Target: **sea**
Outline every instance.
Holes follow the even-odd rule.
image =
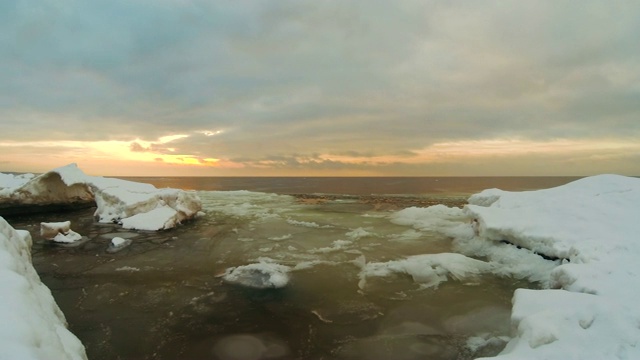
[[[511,300],[515,288],[538,286],[525,280],[484,275],[469,279],[450,279],[435,286],[425,286],[408,274],[397,272],[369,279],[363,287],[361,272],[362,263],[389,263],[416,255],[455,252],[451,239],[432,229],[416,229],[393,221],[393,214],[405,208],[439,205],[463,207],[469,195],[491,187],[512,191],[527,191],[563,185],[579,177],[146,177],[123,179],[167,187],[196,191],[204,206],[202,215],[171,230],[156,232],[123,230],[116,224],[96,224],[92,208],[57,213],[33,214],[5,217],[14,228],[29,230],[33,239],[32,257],[34,266],[65,315],[71,331],[84,343],[89,359],[209,359],[232,360],[285,359],[467,359],[498,354],[509,340]],[[225,280],[225,274],[236,268],[258,263],[289,268],[284,286],[263,288]],[[82,241],[70,248],[40,238],[39,223],[70,220],[72,229],[84,236]],[[132,240],[129,246],[115,253],[109,244],[114,236]],[[263,272],[250,273],[258,283],[268,280]]]

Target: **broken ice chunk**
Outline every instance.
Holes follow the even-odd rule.
[[[111,241],[108,248],[107,247],[107,252],[112,253],[118,252],[132,243],[132,239],[126,239],[119,237],[113,237]]]
[[[70,229],[70,221],[64,221],[62,222],[41,222],[40,233],[43,238],[56,242],[61,243],[72,243],[81,240],[82,236]]]

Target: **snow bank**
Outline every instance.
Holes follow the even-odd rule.
[[[640,209],[640,179],[614,175],[600,175],[579,180],[556,188],[518,193],[491,189],[472,196],[463,212],[478,221],[477,238],[487,242],[507,242],[549,258],[559,258],[555,261],[543,260],[554,265],[547,283],[553,290],[518,290],[513,297],[512,325],[516,336],[498,358],[511,359],[535,358],[554,359],[640,359],[640,310],[637,306],[637,300],[640,295]]]
[[[31,263],[30,249],[31,245],[31,238],[28,232],[15,230],[0,216],[0,288],[2,292],[0,299],[0,359],[86,359],[85,349],[81,343],[71,332],[67,330],[65,317],[55,302],[48,288],[42,283]]]
[[[486,258],[493,274],[537,282],[544,290],[517,290],[513,298],[512,327],[514,337],[497,359],[640,359],[640,308],[636,306],[640,293],[640,179],[615,175],[600,175],[582,179],[559,187],[535,191],[509,192],[496,189],[485,190],[470,197],[464,209],[450,208],[440,205],[424,208],[409,208],[392,214],[391,221],[397,224],[411,226],[420,231],[436,231],[453,238],[454,250],[468,256]],[[366,271],[385,275],[392,271],[410,273],[417,264],[402,261],[367,265]],[[428,275],[435,269],[432,264],[424,264],[433,268],[426,270]],[[432,279],[439,280],[436,272]]]
[[[95,215],[99,222],[120,222],[126,229],[158,230],[171,228],[185,220],[195,217],[201,208],[201,202],[195,193],[176,189],[158,189],[149,184],[139,183],[118,179],[88,176],[79,169],[76,164],[69,164],[36,177],[23,176],[19,177],[4,174],[0,179],[0,208],[8,209],[28,205],[46,206],[51,205],[64,205],[73,206],[95,202],[97,208]]]

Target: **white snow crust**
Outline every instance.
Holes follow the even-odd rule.
[[[440,205],[423,209],[410,207],[395,214],[392,221],[398,224],[410,225],[420,230],[433,229],[454,238],[455,250],[469,256],[487,258],[494,274],[537,281],[543,290],[518,289],[513,296],[512,325],[513,337],[498,359],[640,359],[640,308],[637,304],[640,290],[640,179],[616,175],[599,175],[586,178],[555,188],[534,191],[514,192],[490,189],[471,196],[464,209],[447,208]]]
[[[95,215],[99,222],[107,223],[112,222],[121,223],[126,229],[159,230],[171,228],[185,220],[195,217],[201,209],[201,201],[194,192],[177,189],[157,189],[152,185],[111,178],[89,176],[85,174],[73,163],[38,176],[1,174],[0,181],[0,203],[22,205],[26,204],[39,205],[88,203],[94,201],[97,206]]]
[[[85,349],[81,343],[66,327],[66,319],[55,302],[49,290],[41,281],[32,265],[30,252],[32,241],[30,234],[26,231],[15,230],[0,216],[0,359],[86,359]]]

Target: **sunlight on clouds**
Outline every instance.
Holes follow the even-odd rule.
[[[636,142],[629,142],[598,140],[574,140],[560,139],[548,141],[537,141],[517,139],[494,139],[490,140],[480,140],[437,143],[423,149],[415,151],[420,159],[445,160],[449,158],[467,158],[491,156],[516,156],[528,154],[575,154],[592,152],[596,154],[602,151],[619,151],[640,150],[640,144]]]
[[[91,142],[81,141],[41,141],[19,142],[0,142],[0,149],[4,148],[16,159],[29,159],[33,162],[44,161],[45,155],[55,151],[56,155],[51,161],[61,161],[56,159],[61,158],[68,162],[81,160],[97,162],[105,161],[114,162],[141,162],[196,166],[218,166],[220,160],[215,158],[201,158],[188,154],[163,154],[154,150],[154,145],[165,144],[175,140],[185,138],[189,135],[172,135],[159,138],[159,142],[150,142],[137,139],[133,142],[127,141],[95,141]],[[161,147],[162,149],[173,152],[177,149]]]
[[[620,155],[627,154],[631,151],[640,152],[640,143],[628,141],[628,142],[600,140],[574,140],[560,139],[548,141],[537,141],[518,139],[489,139],[485,140],[472,140],[436,143],[425,148],[412,151],[416,155],[409,158],[405,155],[399,156],[392,155],[367,157],[343,155],[320,155],[319,159],[350,164],[359,164],[378,165],[395,163],[414,164],[443,163],[441,162],[456,161],[485,157],[514,157],[526,155],[567,155],[614,158]]]
[[[158,140],[159,143],[165,143],[172,142],[172,141],[184,138],[189,137],[189,135],[179,134],[175,135],[171,135],[160,137]]]
[[[207,130],[202,130],[198,132],[207,136],[213,136],[221,134],[225,131],[221,130],[211,131]]]

